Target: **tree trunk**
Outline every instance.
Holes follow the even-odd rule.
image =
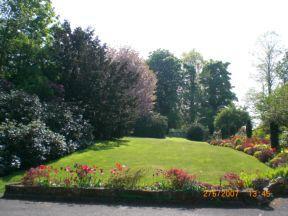
[[[275,149],[279,150],[279,134],[280,132],[278,124],[274,122],[270,122],[270,135],[271,147],[273,148],[277,148]]]

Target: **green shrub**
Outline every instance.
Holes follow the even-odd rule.
[[[233,105],[231,105],[227,107],[220,110],[217,114],[215,118],[214,123],[215,128],[221,130],[223,138],[226,138],[231,136],[235,134],[242,126],[246,125],[246,122],[250,119],[249,114],[247,111],[237,108]]]
[[[30,95],[22,91],[12,91],[8,93],[3,93],[3,91],[0,95],[0,122],[4,122],[6,120],[10,120],[18,122],[16,123],[20,123],[27,124],[31,122],[31,121],[41,119],[43,112],[43,107],[38,97],[34,95]]]
[[[20,168],[23,169],[28,168],[32,166],[38,165],[46,161],[56,159],[64,155],[68,152],[67,145],[65,141],[65,137],[57,133],[52,132],[43,122],[39,121],[33,121],[27,125],[19,124],[12,122],[2,123],[0,126],[0,147],[1,145],[0,155],[1,159],[0,162],[2,169],[1,173],[6,174],[11,170]]]
[[[283,131],[283,133],[281,135],[280,140],[280,144],[281,148],[286,149],[284,148],[288,148],[288,131]]]
[[[203,126],[204,125],[198,124],[194,124],[190,126],[187,131],[187,138],[191,140],[200,141],[204,141],[207,137],[208,133],[208,129]]]
[[[45,122],[50,129],[55,132],[65,136],[68,147],[70,152],[72,152],[79,149],[83,149],[89,145],[94,138],[93,133],[93,127],[88,121],[83,118],[83,111],[78,107],[73,105],[69,105],[63,102],[61,103],[57,103],[53,102],[55,103],[50,103],[46,105]]]
[[[169,130],[168,136],[173,137],[179,137],[186,138],[187,136],[187,130],[185,129],[172,129],[174,128],[170,129]]]
[[[137,120],[135,124],[134,129],[133,135],[135,136],[144,137],[165,138],[168,128],[167,118],[158,114],[153,113],[146,116],[144,116]]]

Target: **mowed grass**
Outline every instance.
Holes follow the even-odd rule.
[[[102,168],[106,171],[106,178],[109,174],[109,170],[114,166],[115,162],[119,162],[128,166],[134,169],[138,169],[143,168],[147,170],[143,183],[153,183],[153,170],[158,169],[180,168],[190,173],[196,175],[198,180],[209,183],[218,184],[220,178],[224,173],[229,172],[239,173],[243,171],[250,173],[260,172],[268,172],[270,168],[253,157],[238,151],[228,148],[208,145],[208,143],[191,141],[181,138],[170,138],[162,139],[126,137],[120,140],[99,142],[92,146],[82,151],[76,152],[49,164],[56,168],[72,166],[76,163],[91,165],[95,165]],[[5,183],[18,181],[24,173],[16,173],[16,174],[0,179],[0,192],[3,192]]]

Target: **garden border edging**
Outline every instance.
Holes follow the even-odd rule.
[[[237,203],[248,204],[267,204],[270,200],[261,196],[254,198],[250,196],[250,192],[246,191],[240,191],[237,197],[230,198],[216,197],[203,197],[203,193],[179,191],[159,191],[137,190],[121,190],[98,188],[76,188],[54,187],[28,186],[24,186],[20,184],[12,184],[6,185],[5,189],[4,198],[9,199],[32,200],[42,201],[79,202],[95,202],[113,203],[117,202],[132,203],[142,203],[165,204],[223,204]]]

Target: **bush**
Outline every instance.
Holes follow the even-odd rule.
[[[268,162],[272,157],[273,159],[274,153],[272,149],[265,149],[263,150],[257,151],[254,153],[254,157],[258,158],[261,162]]]
[[[187,138],[191,140],[200,141],[204,141],[207,137],[208,131],[209,130],[202,125],[200,124],[194,124],[190,126],[187,131]]]
[[[247,111],[240,109],[237,108],[233,105],[232,105],[228,107],[220,110],[219,114],[218,112],[215,118],[214,123],[215,128],[221,130],[223,138],[226,138],[231,136],[235,134],[242,126],[246,125],[246,122],[250,119],[249,114]]]
[[[65,141],[65,137],[61,135],[50,130],[46,126],[43,122],[39,121],[33,121],[27,125],[19,124],[12,122],[2,123],[0,127],[0,140],[1,152],[0,150],[1,160],[0,162],[2,169],[1,173],[6,174],[11,170],[19,168],[26,168],[40,164],[46,161],[56,159],[64,155],[68,152],[67,145]]]
[[[134,189],[138,186],[137,185],[143,176],[143,170],[141,169],[134,171],[130,170],[129,168],[125,166],[120,164],[121,163],[117,163],[115,164],[116,168],[114,168],[110,171],[111,173],[110,178],[109,176],[108,182],[106,186],[107,188],[118,189]]]
[[[144,137],[165,138],[168,128],[167,118],[158,114],[157,114],[153,113],[155,114],[150,114],[146,116],[144,116],[137,120],[135,124],[134,129],[133,135],[135,136]]]
[[[182,190],[191,186],[191,184],[195,183],[196,176],[188,174],[188,173],[181,169],[180,169],[173,168],[165,172],[165,177],[168,181],[171,188],[171,189],[178,190]]]
[[[93,128],[89,122],[83,118],[83,110],[76,106],[71,105],[69,106],[65,103],[49,103],[46,107],[45,121],[48,127],[53,131],[65,136],[67,144],[69,148],[69,153],[79,149],[83,149],[89,145],[94,138],[93,133]]]
[[[277,154],[274,158],[269,161],[269,165],[274,168],[277,167],[284,166],[288,166],[288,152],[284,152]]]
[[[286,149],[284,148],[288,148],[288,131],[283,131],[283,133],[281,135],[280,140],[280,144],[281,148]]]
[[[221,181],[227,182],[229,187],[235,189],[243,189],[244,185],[244,181],[240,178],[240,176],[234,173],[226,173],[221,179]]]
[[[0,95],[0,122],[4,122],[6,119],[15,121],[19,123],[27,124],[32,121],[40,119],[43,113],[43,107],[38,97],[34,95],[30,95],[22,91],[12,91],[8,93],[3,93],[3,91]]]
[[[186,138],[187,136],[187,131],[184,129],[172,129],[174,128],[170,129],[169,130],[168,136],[173,137],[179,137]]]
[[[244,149],[243,145],[238,145],[234,148],[239,151],[244,151]]]

